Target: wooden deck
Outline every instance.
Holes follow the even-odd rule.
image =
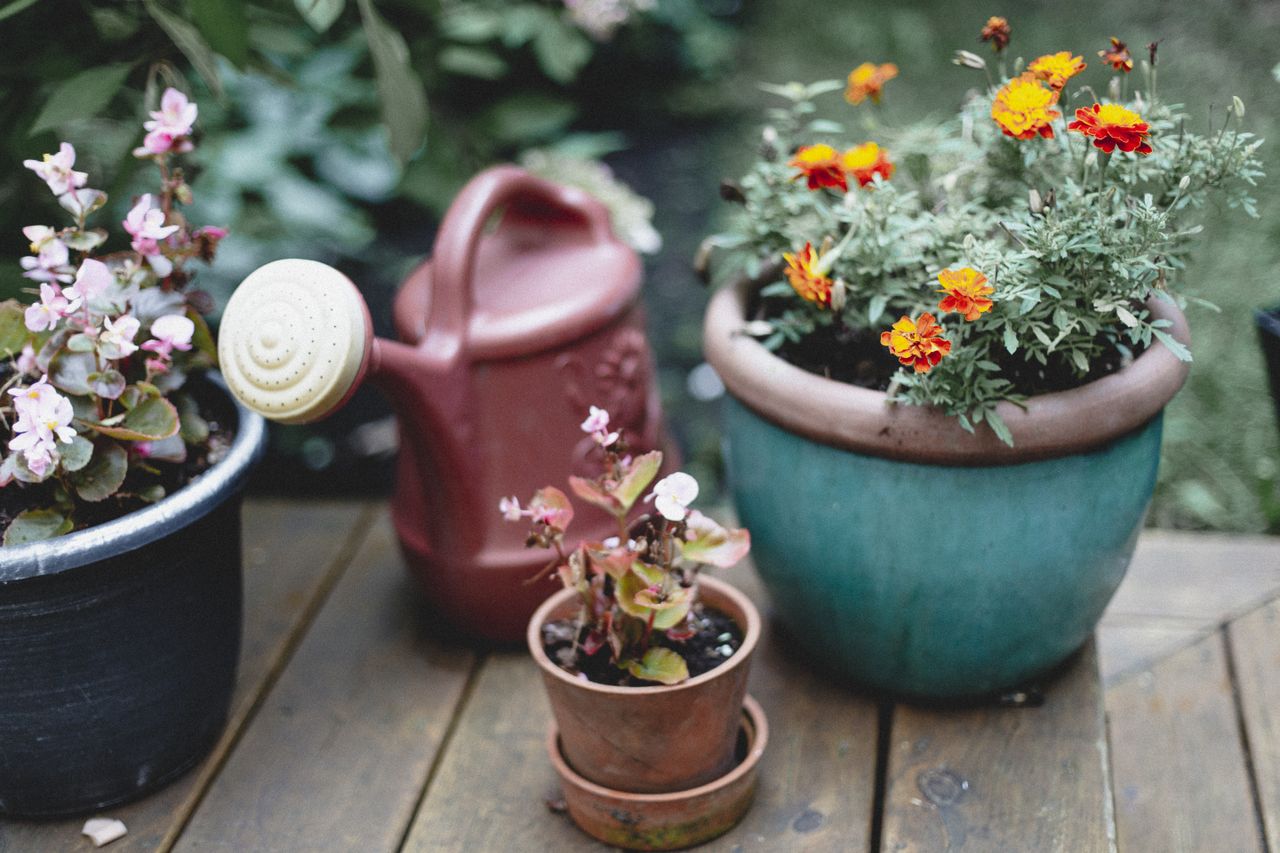
[[[773,731],[756,804],[742,825],[703,849],[722,851],[1280,851],[1280,540],[1151,533],[1144,537],[1131,573],[1100,629],[1097,648],[1091,643],[1059,677],[1041,686],[1044,703],[946,710],[878,703],[809,668],[778,636],[765,636],[750,687],[765,708]],[[125,821],[130,833],[107,850],[350,851],[586,851],[603,849],[546,806],[558,793],[543,747],[549,714],[536,669],[521,651],[479,652],[444,637],[422,616],[381,504],[257,502],[246,506],[245,638],[238,691],[226,735],[204,765],[150,798],[107,812]],[[46,823],[0,822],[0,852],[91,850],[78,819]],[[767,600],[748,568],[728,575],[767,608]]]

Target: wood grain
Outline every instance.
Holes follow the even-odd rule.
[[[397,846],[471,670],[474,653],[430,636],[419,601],[403,568],[387,515],[383,511],[287,667],[178,840],[177,850],[392,850]]]
[[[1128,617],[1122,621],[1114,620],[1104,621],[1098,628],[1096,635],[1103,686],[1109,687],[1126,678],[1130,678],[1150,668],[1160,660],[1200,640],[1215,630],[1215,626],[1191,623],[1187,620],[1150,617]]]
[[[1128,573],[1104,616],[1104,622],[1120,614],[1189,618],[1207,626],[1216,626],[1256,607],[1280,594],[1280,551],[1274,538],[1160,531],[1148,531],[1143,534]]]
[[[1157,663],[1150,671],[1109,689],[1106,699],[1112,749],[1118,834],[1122,851],[1232,851],[1238,853],[1263,850],[1240,736],[1221,634],[1217,632]]]
[[[1271,851],[1280,851],[1280,602],[1273,602],[1231,623],[1229,631],[1242,716],[1245,724],[1266,837]]]
[[[1102,699],[1095,650],[1091,642],[1060,677],[1044,687],[1045,702],[1039,707],[991,707],[939,710],[900,705],[894,709],[885,797],[882,851],[1057,851],[1077,853],[1114,850]]]
[[[292,503],[252,500],[244,506],[244,628],[237,685],[227,730],[203,764],[173,784],[138,802],[110,809],[107,813],[124,821],[130,833],[110,846],[111,852],[164,850],[189,816],[279,670],[283,666],[299,632],[304,631],[330,584],[345,568],[368,527],[359,523],[369,510],[365,505],[353,502]],[[80,833],[84,818],[35,823],[0,821],[0,850],[6,853],[94,849]]]

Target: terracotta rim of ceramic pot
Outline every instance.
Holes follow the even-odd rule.
[[[747,738],[747,754],[722,776],[708,783],[682,791],[659,793],[633,793],[611,789],[592,782],[576,772],[562,755],[558,731],[553,723],[550,727],[547,745],[549,757],[565,788],[565,798],[574,822],[585,832],[605,842],[635,849],[677,849],[703,843],[722,834],[738,822],[749,804],[760,760],[767,746],[769,734],[767,719],[762,707],[752,696],[746,695],[743,702],[741,731],[745,730]],[[657,810],[719,795],[726,797],[718,803],[722,810],[731,813],[716,821],[717,814],[699,813],[697,822],[702,831],[695,836],[670,834],[675,827],[660,820],[646,830],[660,833],[671,841],[666,845],[627,844],[607,831],[612,828],[619,833],[628,831],[631,823],[616,815],[623,810],[643,812],[647,809]],[[608,816],[604,821],[591,821],[591,812],[583,813],[583,806]]]
[[[700,602],[702,590],[712,590],[716,596],[729,599],[745,616],[746,625],[739,625],[743,632],[742,644],[729,660],[702,674],[675,685],[631,686],[605,685],[577,678],[552,661],[543,648],[541,629],[557,610],[566,609],[578,594],[574,589],[563,589],[549,597],[535,612],[529,621],[526,633],[527,644],[534,659],[544,672],[576,688],[606,694],[629,696],[648,695],[656,693],[677,693],[694,689],[710,680],[722,677],[750,661],[761,634],[761,616],[751,600],[734,586],[716,578],[700,575],[698,579]]]
[[[1078,388],[1031,397],[1023,408],[1003,401],[996,409],[1013,434],[1014,446],[1005,445],[989,428],[979,427],[974,434],[963,431],[957,420],[932,407],[887,404],[885,393],[821,377],[788,363],[741,331],[750,297],[758,283],[743,279],[718,291],[709,302],[704,327],[704,353],[732,395],[758,415],[784,429],[821,443],[871,455],[918,463],[979,466],[1017,463],[1068,455],[1094,448],[1135,430],[1155,417],[1180,389],[1190,369],[1166,347],[1156,342],[1122,370]],[[1154,317],[1171,321],[1168,333],[1186,346],[1191,340],[1184,314],[1171,301],[1154,296],[1146,305]]]

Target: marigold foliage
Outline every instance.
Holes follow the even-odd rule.
[[[1167,346],[1184,359],[1191,356],[1145,308],[1150,297],[1182,300],[1175,285],[1210,201],[1257,215],[1250,189],[1262,175],[1257,138],[1242,129],[1238,110],[1206,127],[1202,108],[1187,109],[1151,94],[1150,81],[1125,104],[1099,104],[1069,83],[1057,93],[1051,79],[1028,73],[968,98],[953,119],[872,131],[876,145],[892,152],[897,171],[875,182],[875,192],[810,193],[788,162],[801,146],[824,144],[839,152],[857,135],[819,114],[822,95],[845,88],[840,81],[762,87],[786,103],[769,111],[759,159],[737,184],[744,202],[731,230],[715,237],[717,278],[726,281],[743,274],[761,281],[761,306],[749,329],[773,350],[834,326],[847,336],[894,341],[894,322],[936,312],[951,348],[919,373],[914,360],[898,369],[889,391],[899,402],[939,406],[971,430],[984,422],[1008,442],[1010,438],[994,407],[1038,392],[1037,377],[1066,376],[1078,385],[1096,378],[1153,345]],[[840,299],[814,299],[812,252],[822,245],[822,280],[837,283]],[[1080,109],[1093,115],[1091,128],[1065,134],[1065,118]],[[1037,111],[1039,121],[1014,122],[1010,115]],[[831,113],[849,119],[848,107],[833,105]],[[1110,155],[1094,146],[1110,140]]]

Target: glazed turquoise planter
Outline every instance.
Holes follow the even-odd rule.
[[[732,487],[741,522],[751,531],[754,561],[777,611],[802,646],[863,683],[883,691],[933,697],[981,695],[1023,682],[1066,658],[1089,637],[1126,571],[1155,482],[1161,443],[1161,417],[1096,451],[1035,462],[993,467],[965,467],[907,463],[852,452],[813,442],[775,426],[733,400],[726,411],[726,447]]]
[[[1184,381],[1187,367],[1163,347],[1152,347],[1124,369],[1079,389],[1031,398],[1025,410],[1004,404],[999,410],[1015,437],[1011,448],[983,427],[971,435],[937,410],[888,404],[884,394],[825,379],[789,365],[741,333],[750,293],[743,285],[717,293],[707,311],[706,354],[732,394],[725,411],[725,441],[730,483],[741,522],[751,531],[754,562],[780,618],[798,643],[822,663],[862,685],[892,695],[934,699],[978,698],[1020,686],[1064,661],[1088,639],[1126,571],[1154,489],[1160,453],[1163,408]],[[1150,303],[1152,312],[1170,320],[1175,337],[1188,341],[1184,317],[1171,304]]]

